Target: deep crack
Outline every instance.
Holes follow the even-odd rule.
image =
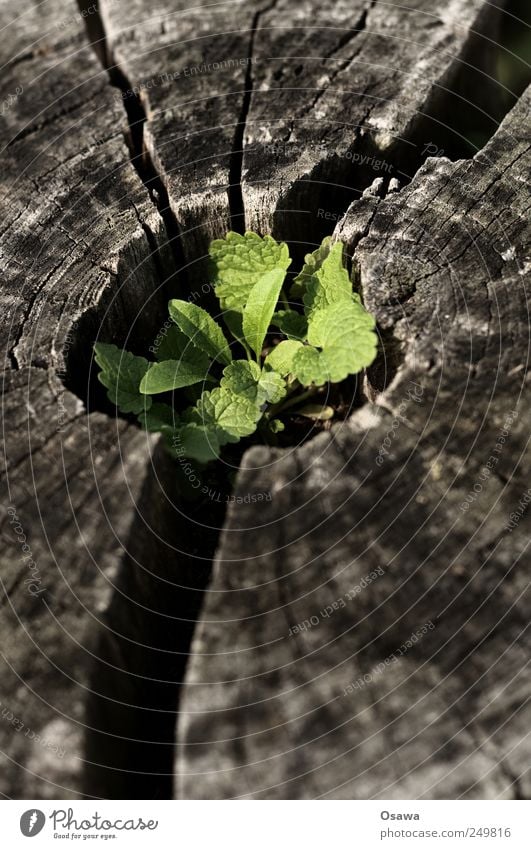
[[[238,121],[235,130],[229,162],[229,176],[228,197],[231,225],[231,229],[243,234],[246,229],[245,225],[246,219],[242,188],[242,177],[244,146],[244,137],[254,86],[254,80],[252,67],[256,35],[258,30],[261,16],[274,9],[277,4],[278,0],[274,0],[267,6],[256,11],[252,20],[246,66],[246,71],[242,104]]]
[[[161,454],[155,469],[150,465],[144,489],[114,595],[101,632],[93,678],[97,694],[88,705],[89,725],[99,730],[90,732],[87,739],[88,767],[85,790],[116,798],[145,798],[147,786],[154,797],[171,795],[173,740],[179,690],[183,682],[190,644],[209,577],[211,565],[224,519],[225,504],[202,503],[188,510],[175,479],[175,465]],[[112,60],[99,13],[90,17],[92,43],[112,82],[122,90],[128,119],[131,160],[161,217],[174,255],[176,269],[182,264],[181,236],[177,220],[171,209],[167,189],[145,146],[144,133],[147,117],[140,97],[136,95],[130,82]],[[277,0],[258,10],[252,20],[242,103],[230,153],[228,198],[232,229],[244,232],[246,220],[242,186],[245,131],[252,106],[254,86],[253,61],[261,17],[277,5]],[[440,97],[410,130],[408,137],[386,154],[396,174],[401,169],[407,183],[427,158],[418,149],[428,123],[441,107]],[[314,178],[321,170],[329,185],[336,177],[344,182],[347,170],[343,164],[322,162],[316,167]],[[342,36],[329,58],[365,29],[368,13],[377,0],[373,0],[354,27]],[[352,200],[352,193],[337,192],[329,207],[342,215]],[[155,235],[135,206],[135,211],[154,257],[158,250]],[[376,146],[358,133],[351,149],[382,155]],[[357,190],[361,193],[371,183],[374,175],[368,167]],[[300,202],[301,184],[308,182],[307,177],[296,182],[292,193]],[[206,533],[200,522],[206,511],[213,527]],[[353,56],[342,61],[331,78],[347,68]],[[285,207],[305,208],[289,197]],[[317,242],[325,233],[312,232],[309,236]],[[220,480],[223,476],[221,464],[214,469]],[[372,216],[363,231],[370,230]],[[178,551],[185,539],[186,551]],[[369,116],[370,106],[360,124]]]
[[[144,128],[147,121],[147,115],[141,99],[134,89],[123,70],[115,60],[110,49],[99,6],[99,0],[95,0],[91,5],[97,10],[91,15],[87,15],[84,19],[89,39],[98,59],[108,74],[111,85],[120,89],[128,123],[131,161],[142,182],[148,191],[150,199],[162,219],[167,237],[167,243],[170,247],[173,255],[176,275],[183,264],[183,257],[180,228],[171,206],[166,186],[154,163],[144,140]],[[155,248],[153,243],[154,235],[146,229],[145,223],[139,220],[148,240],[155,262],[161,267],[156,255],[166,246],[162,245]],[[89,0],[77,0],[81,10],[89,6]],[[163,275],[162,283],[166,284],[167,278]]]

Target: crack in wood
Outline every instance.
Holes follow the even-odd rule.
[[[125,712],[112,713],[107,705],[102,707],[104,718],[100,739],[93,738],[89,744],[93,752],[102,752],[109,746],[109,736],[116,736],[116,748],[111,754],[111,764],[102,763],[102,758],[92,757],[92,764],[101,763],[86,778],[86,788],[99,786],[110,795],[120,793],[119,785],[130,798],[144,794],[148,782],[145,776],[158,775],[155,794],[168,795],[173,747],[173,725],[171,719],[153,731],[152,737],[142,735],[147,717],[156,713],[162,702],[170,718],[175,714],[175,693],[182,679],[190,636],[208,578],[210,560],[217,543],[217,532],[207,542],[197,537],[197,550],[190,555],[190,570],[194,573],[194,555],[204,559],[200,587],[192,582],[198,578],[192,574],[188,587],[193,598],[187,607],[180,586],[167,587],[175,581],[173,553],[156,547],[157,543],[141,537],[139,523],[132,527],[132,544],[145,548],[145,563],[151,563],[154,557],[163,563],[164,579],[158,574],[142,576],[142,556],[131,555],[123,564],[115,597],[108,615],[109,631],[113,628],[114,637],[123,627],[121,646],[108,646],[109,657],[116,656],[121,674],[110,668],[102,682],[101,699],[108,702],[122,687],[124,694],[133,693],[132,700],[124,696],[123,701],[136,705],[134,718]],[[176,251],[175,266],[180,264],[181,235],[176,215],[172,211],[167,189],[167,176],[162,169],[156,169],[145,148],[144,128],[147,120],[142,98],[136,95],[125,103],[128,118],[131,147],[131,160],[162,219],[169,242]],[[232,167],[230,183],[236,186],[236,199],[229,200],[232,221],[240,214],[242,228],[250,207],[244,208],[242,173],[246,131],[252,110],[255,85],[251,61],[248,61],[242,104],[231,149]],[[100,19],[100,35],[92,42],[121,91],[132,90],[131,82],[123,76],[110,55]],[[408,147],[390,153],[395,169],[404,167],[406,182],[415,171],[407,163],[421,167],[418,152],[408,158]],[[161,596],[165,596],[166,612],[160,619],[179,618],[178,634],[173,631],[168,637],[169,622],[156,621],[158,616],[143,618],[142,610],[148,596],[154,612],[159,612]],[[171,684],[169,690],[162,693],[156,688],[141,695],[143,703],[131,683],[133,676],[142,678],[143,673],[150,682],[154,676],[159,683]],[[155,261],[158,254],[157,237],[137,205],[131,203]],[[371,233],[377,215],[388,201],[380,198],[375,203],[356,238],[354,247]],[[164,535],[176,517],[164,512],[164,494],[162,501],[157,495],[150,509],[160,508],[163,515],[155,516],[154,527]],[[253,60],[261,17],[274,7],[274,3],[254,14],[247,59]],[[169,652],[176,657],[179,668],[172,679],[159,656]],[[327,54],[330,59],[360,32],[350,29]],[[153,635],[152,651],[130,649],[139,633],[146,637],[146,644]],[[406,135],[408,140],[423,140],[418,125],[410,127]],[[337,184],[350,172],[350,167],[345,162],[336,169]],[[349,66],[355,55],[341,62],[331,79]],[[143,751],[131,749],[130,741],[142,739]],[[298,193],[307,176],[301,176],[292,184]],[[335,174],[325,168],[322,177],[332,182]],[[352,150],[361,151],[359,130]],[[340,199],[336,211],[344,212],[347,204]],[[371,105],[360,122],[360,127],[370,117]],[[132,783],[127,785],[126,769],[131,769]],[[89,707],[98,717],[98,707],[93,701]],[[361,29],[365,26],[367,9],[360,19]],[[145,487],[155,487],[154,480],[148,479]],[[133,602],[124,604],[124,598],[128,593]],[[290,208],[301,210],[301,204],[294,203]],[[159,749],[154,758],[149,746]],[[159,668],[161,675],[153,674],[153,668]],[[154,768],[154,762],[162,765],[160,771]],[[275,214],[284,208],[277,203]],[[362,207],[353,206],[354,215]],[[98,784],[106,770],[107,778]],[[153,144],[156,151],[159,141],[155,139]],[[368,168],[366,179],[373,176]],[[384,193],[390,183],[385,180]],[[318,170],[309,176],[320,176]],[[165,274],[158,268],[159,278]],[[112,786],[116,780],[117,788],[114,792]],[[175,642],[168,648],[168,639]],[[311,190],[315,199],[315,185]],[[28,311],[33,311],[33,300]],[[100,684],[95,672],[95,682]]]
[[[179,226],[170,204],[166,187],[161,175],[157,170],[144,141],[144,129],[147,119],[146,112],[141,99],[112,54],[100,10],[99,0],[94,0],[93,6],[95,10],[94,14],[84,18],[89,39],[97,57],[108,74],[110,83],[122,91],[124,109],[127,116],[130,137],[131,161],[147,190],[151,201],[161,217],[167,236],[167,243],[171,249],[175,262],[174,274],[182,265],[181,235]],[[155,248],[154,235],[139,218],[160,274],[162,274],[158,254],[163,247]],[[76,0],[82,11],[88,4],[87,0]],[[163,274],[160,282],[166,284],[169,280]]]
[[[231,229],[237,232],[244,233],[246,228],[245,208],[242,190],[242,174],[245,130],[253,93],[254,84],[252,64],[254,60],[254,51],[255,41],[261,17],[271,11],[277,6],[278,0],[273,0],[269,5],[257,10],[252,21],[250,35],[242,104],[239,119],[235,129],[233,142],[229,160],[229,176],[228,197],[231,225]]]

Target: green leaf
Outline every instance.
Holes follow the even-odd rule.
[[[261,370],[254,361],[239,360],[233,362],[224,369],[223,376],[221,380],[221,387],[256,404],[259,413],[262,405],[267,402],[276,403],[282,399],[286,392],[285,381],[280,375],[270,369]]]
[[[259,379],[257,401],[260,406],[266,402],[273,404],[280,402],[286,396],[286,383],[282,376],[274,370],[268,368],[264,368]]]
[[[340,241],[331,246],[329,253],[322,263],[309,278],[306,284],[306,290],[303,297],[306,315],[311,318],[312,314],[318,311],[337,303],[349,303],[353,298],[352,285],[347,272],[343,265],[343,245]]]
[[[265,360],[264,365],[269,367],[283,376],[286,376],[293,372],[293,359],[296,353],[302,346],[301,342],[293,340],[284,340],[277,345],[269,354]]]
[[[363,349],[365,342],[373,348],[377,343],[376,334],[374,333],[375,319],[363,306],[360,301],[351,301],[344,303],[338,303],[317,312],[311,318],[309,323],[308,340],[311,345],[327,348],[340,347],[353,350],[357,348]]]
[[[136,412],[141,425],[149,432],[161,432],[171,452],[176,458],[187,457],[203,464],[218,457],[222,446],[255,433],[267,405],[280,405],[287,394],[301,383],[306,386],[340,381],[367,366],[375,357],[377,346],[374,318],[362,306],[360,295],[354,294],[348,274],[343,265],[343,245],[328,238],[308,257],[295,285],[303,299],[305,315],[287,307],[275,311],[290,261],[287,245],[253,233],[229,233],[226,238],[212,243],[210,253],[214,284],[226,315],[222,318],[231,335],[245,347],[249,359],[233,360],[227,336],[210,314],[190,301],[175,299],[168,304],[175,326],[165,326],[151,349],[159,362],[151,363],[108,344],[95,345],[95,356],[101,371],[99,378],[107,388],[109,396],[124,412]],[[178,414],[169,404],[152,403],[151,395],[182,388],[193,406]],[[334,415],[333,407],[305,403],[297,413],[318,421],[326,421]],[[272,323],[286,338],[271,351],[260,368],[260,357]],[[201,389],[213,360],[224,364],[220,385],[209,391]],[[263,427],[279,433],[284,427],[281,420],[266,421],[278,408],[272,407],[264,420]],[[285,406],[292,408],[297,392]],[[259,362],[251,360],[251,349]],[[314,395],[313,389],[302,396]]]
[[[300,350],[297,351],[293,359],[293,372],[302,385],[307,386],[314,384],[318,386],[322,385],[331,380],[329,367],[321,352],[316,348],[309,346],[301,346]]]
[[[307,318],[294,310],[289,309],[275,312],[272,318],[271,323],[278,328],[290,339],[302,341],[306,338],[307,332]]]
[[[246,305],[243,310],[243,331],[247,342],[258,358],[260,358],[264,342],[285,276],[285,270],[279,269],[273,269],[261,277],[255,284],[249,294]]]
[[[156,350],[155,354],[157,361],[170,360],[179,360],[184,355],[188,354],[192,346],[189,338],[176,325],[170,325],[166,330],[159,345]]]
[[[315,272],[320,268],[330,252],[330,248],[332,243],[332,237],[327,235],[323,240],[320,246],[314,251],[305,255],[305,262],[301,271],[294,279],[290,292],[290,296],[297,298],[301,298],[306,290],[307,286]]]
[[[166,404],[160,403],[153,403],[147,411],[144,411],[138,415],[138,420],[141,426],[149,432],[159,432],[167,427],[175,427],[178,421],[178,417],[173,408]]]
[[[300,383],[321,385],[327,382],[337,383],[345,379],[348,375],[357,373],[371,364],[376,356],[377,348],[377,337],[374,330],[375,324],[373,316],[367,312],[359,301],[352,300],[347,303],[340,302],[318,311],[311,318],[309,324],[308,339],[311,344],[300,348],[296,353],[293,360],[293,371]]]
[[[243,318],[242,313],[230,310],[228,310],[223,313],[223,320],[233,338],[241,344],[245,349],[250,355],[249,349],[245,340],[242,324]]]
[[[152,402],[150,398],[146,398],[139,392],[139,385],[150,364],[145,358],[136,356],[112,344],[96,343],[94,349],[96,362],[101,370],[98,375],[98,379],[108,390],[107,394],[110,401],[117,406],[123,413],[139,413],[150,408]]]
[[[211,277],[215,287],[216,294],[224,310],[242,311],[252,288],[263,275],[274,269],[286,271],[291,263],[288,247],[285,243],[278,243],[270,236],[260,237],[257,233],[247,232],[244,236],[234,232],[229,232],[225,239],[216,240],[212,242],[209,249]]]
[[[208,373],[209,367],[209,358],[199,351],[190,352],[193,359],[169,360],[153,364],[145,374],[140,384],[140,392],[146,395],[151,395],[182,388],[204,381]]]
[[[230,390],[236,395],[240,395],[254,401],[256,400],[258,383],[260,376],[260,368],[256,362],[244,360],[235,360],[224,369],[220,384],[222,388]]]
[[[183,333],[190,339],[194,346],[208,355],[211,359],[226,363],[232,361],[232,355],[226,338],[221,328],[208,312],[195,304],[182,300],[174,299],[169,302],[169,312],[172,319]]]
[[[194,423],[189,423],[171,433],[166,435],[170,446],[171,453],[178,458],[186,457],[204,464],[219,457],[220,445],[216,428]]]
[[[197,407],[199,420],[204,426],[215,426],[220,445],[229,442],[237,442],[241,437],[251,435],[256,429],[257,423],[261,416],[261,412],[256,403],[243,395],[237,395],[230,389],[221,386],[211,391],[204,391]]]

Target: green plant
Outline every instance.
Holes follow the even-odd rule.
[[[224,328],[205,310],[190,301],[170,300],[169,313],[173,322],[156,351],[156,363],[108,344],[98,343],[94,346],[100,381],[108,389],[108,397],[123,413],[135,413],[145,430],[163,433],[170,451],[204,463],[219,457],[222,446],[252,435],[259,427],[267,434],[284,430],[284,418],[294,412],[320,421],[333,417],[334,409],[319,402],[319,387],[341,381],[373,363],[377,348],[374,318],[364,309],[358,294],[354,293],[343,259],[343,244],[327,238],[317,250],[306,256],[304,266],[291,284],[289,303],[283,286],[291,261],[287,245],[251,232],[241,235],[230,231],[224,239],[214,241],[210,248],[211,280],[220,305]],[[173,390],[185,390],[191,405],[178,413],[173,404]],[[162,396],[164,402],[154,401],[154,396]]]

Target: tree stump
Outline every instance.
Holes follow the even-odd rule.
[[[111,0],[67,6],[55,0],[36,6],[23,0],[15,20],[7,2],[0,6],[2,41],[2,311],[4,355],[2,565],[0,793],[13,798],[387,798],[529,798],[527,580],[528,353],[530,74],[514,47],[528,26],[524,4],[457,0],[395,6],[376,0],[293,4],[285,0],[196,6],[166,0],[155,9],[138,0],[123,8]],[[190,503],[162,446],[115,413],[95,379],[91,345],[97,338],[141,352],[165,322],[168,296],[202,294],[207,243],[230,229],[255,229],[287,241],[298,259],[332,232],[346,243],[353,280],[378,322],[381,353],[352,397],[356,408],[346,420],[287,450],[256,446],[244,453],[234,486],[227,466],[213,470],[217,496]]]

